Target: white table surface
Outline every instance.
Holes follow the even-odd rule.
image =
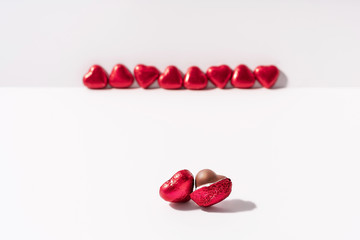
[[[85,88],[0,88],[0,239],[32,239],[37,240],[60,239],[210,239],[328,239],[359,239],[360,205],[359,181],[360,161],[359,145],[360,137],[360,88],[293,88],[273,90],[260,89],[248,90],[168,91],[160,89],[148,90],[137,89],[92,91]],[[170,205],[158,196],[159,186],[176,172],[185,168],[194,173],[204,168],[210,168],[231,178],[233,182],[233,192],[226,201],[207,209],[200,209],[191,202],[183,205]]]

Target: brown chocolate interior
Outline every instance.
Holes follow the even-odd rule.
[[[205,170],[201,170],[196,176],[195,181],[195,187],[199,187],[203,185],[216,182],[227,177],[220,175],[218,175],[213,171],[209,169],[203,169]]]

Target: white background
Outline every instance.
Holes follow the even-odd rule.
[[[261,1],[195,1],[191,0],[173,1],[164,0],[102,1],[47,1],[43,0],[21,1],[4,1],[0,2],[0,27],[1,31],[0,46],[0,86],[81,86],[81,78],[93,63],[101,64],[109,72],[116,63],[122,63],[133,69],[136,64],[143,63],[157,66],[162,71],[167,65],[174,64],[184,72],[190,65],[198,65],[205,71],[210,65],[225,64],[233,67],[243,62],[252,68],[264,64],[275,64],[290,78],[289,87],[360,86],[358,67],[360,51],[360,33],[359,29],[360,17],[360,2],[355,0],[337,1],[287,1],[283,0]]]
[[[360,201],[359,187],[360,93],[358,74],[360,3],[356,1],[194,1],[84,1],[53,3],[46,1],[1,1],[0,6],[0,174],[0,239],[70,239],[235,239],[359,239]],[[81,77],[93,63],[102,64],[109,72],[115,63],[124,63],[131,69],[138,63],[152,64],[163,70],[168,64],[175,64],[183,71],[194,63],[204,70],[211,65],[226,63],[233,67],[242,62],[253,68],[261,64],[276,64],[288,79],[288,87],[279,89],[168,91],[161,89],[139,89],[91,91],[82,86]],[[176,172],[186,168],[195,174],[203,168],[210,168],[233,179],[233,191],[228,199],[208,209],[201,209],[192,203],[177,205],[166,203],[158,195],[159,186]]]

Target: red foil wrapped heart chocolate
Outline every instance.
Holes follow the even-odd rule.
[[[83,84],[89,88],[92,89],[101,89],[106,87],[108,83],[108,76],[106,72],[101,66],[97,65],[93,65],[85,75],[84,74],[83,80]]]
[[[279,71],[277,67],[272,65],[268,66],[259,66],[255,69],[254,73],[256,78],[260,83],[262,86],[266,88],[270,88],[274,86],[279,76]]]
[[[208,207],[220,202],[227,198],[230,194],[232,189],[232,183],[230,179],[222,175],[218,175],[213,171],[208,169],[204,169],[198,173],[195,180],[196,190],[190,194],[191,199],[198,205],[202,207]]]
[[[155,67],[151,66],[147,66],[140,64],[135,67],[134,72],[135,79],[136,79],[140,87],[144,88],[145,89],[149,87],[159,76],[160,74],[159,70]]]
[[[134,78],[130,71],[125,66],[121,64],[116,64],[118,65],[115,65],[109,77],[109,84],[111,87],[118,88],[126,88],[130,87],[133,83],[134,82]]]
[[[234,87],[239,88],[250,88],[254,85],[255,81],[255,77],[252,71],[245,65],[242,64],[238,66],[234,69],[233,77],[232,75],[231,83]]]
[[[206,75],[211,82],[217,87],[222,89],[226,86],[232,75],[232,71],[229,66],[225,65],[220,65],[222,66],[212,66],[207,70]]]
[[[185,88],[193,90],[198,90],[205,89],[207,86],[208,80],[206,76],[198,67],[194,66],[191,66],[187,71],[184,78],[184,84]]]
[[[183,80],[181,72],[174,66],[168,66],[165,70],[160,76],[158,80],[159,85],[161,88],[168,89],[177,89],[181,88],[183,84]]]
[[[161,186],[159,192],[161,197],[166,201],[177,203],[180,202],[186,202],[190,200],[190,195],[193,190],[194,184],[194,178],[191,172],[185,169],[177,172],[167,181]]]

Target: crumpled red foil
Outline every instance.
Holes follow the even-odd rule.
[[[232,188],[232,183],[230,179],[228,178],[224,178],[226,179],[221,180],[210,185],[211,186],[202,187],[196,190],[190,194],[191,199],[198,205],[202,207],[208,207],[213,205],[222,201],[230,195]]]

